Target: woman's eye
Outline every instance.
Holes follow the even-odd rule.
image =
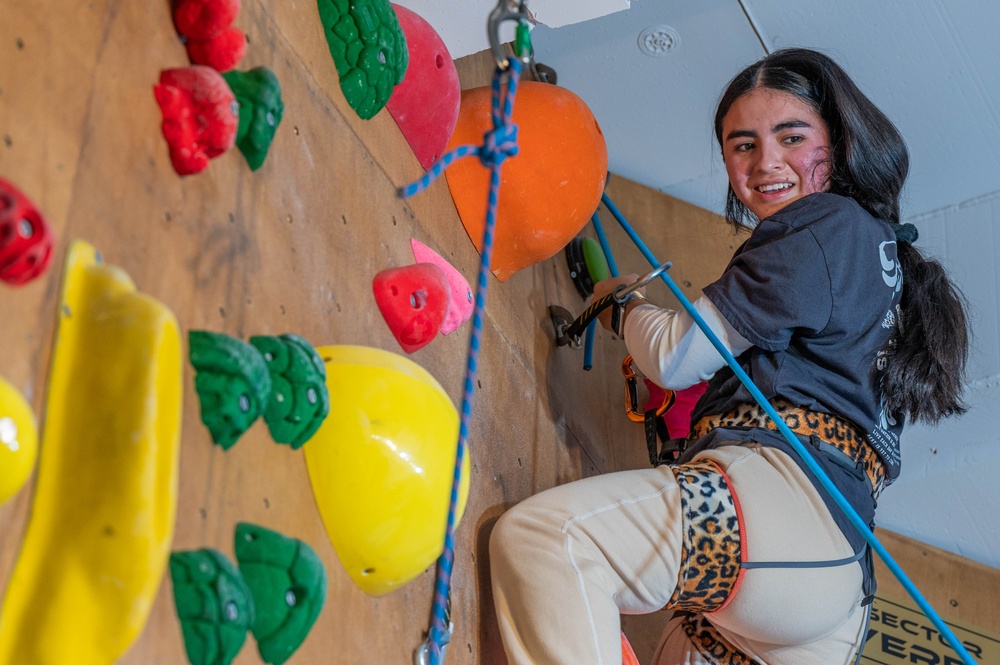
[[[753,144],[748,142],[749,143],[745,143],[739,144],[734,148],[736,152],[747,152],[753,148]]]
[[[804,137],[797,135],[793,135],[785,138],[784,141],[787,144],[796,144],[801,143],[804,139]]]

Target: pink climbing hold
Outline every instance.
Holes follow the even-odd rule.
[[[471,317],[474,307],[473,293],[468,282],[462,274],[450,263],[424,244],[415,239],[411,239],[411,247],[416,263],[431,263],[439,267],[443,272],[449,285],[450,295],[450,305],[446,316],[441,326],[441,333],[446,335],[454,331],[463,323]]]
[[[449,286],[444,272],[433,263],[418,263],[413,265],[380,271],[373,280],[373,290],[376,302],[391,332],[406,353],[412,353],[426,346],[438,334],[449,308]]]
[[[386,106],[423,168],[427,170],[441,157],[457,123],[461,98],[461,88],[456,67],[442,39],[428,22],[412,10],[393,3],[400,25],[405,35],[409,53],[409,63],[403,81],[396,86]]]

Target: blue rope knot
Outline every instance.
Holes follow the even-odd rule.
[[[520,76],[521,64],[518,59],[510,59],[509,68],[505,72],[498,69],[494,75],[492,85],[491,119],[495,128],[484,133],[484,146],[461,145],[444,154],[419,180],[399,188],[397,192],[400,197],[407,198],[424,190],[443,173],[448,166],[459,159],[476,154],[484,166],[488,168],[499,167],[505,158],[518,154],[517,138],[518,130],[517,126],[511,122],[514,98]],[[506,77],[507,83],[506,91],[503,89],[502,80]],[[495,193],[489,196],[495,198]]]
[[[517,155],[519,151],[517,141],[518,127],[515,123],[501,125],[485,133],[483,144],[479,152],[479,158],[482,164],[488,168],[502,163],[504,159]]]

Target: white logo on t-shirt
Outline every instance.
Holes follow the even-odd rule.
[[[879,414],[879,427],[884,430],[888,430],[897,425],[897,420],[888,411],[883,402],[883,404]]]
[[[895,292],[899,292],[902,287],[902,277],[901,266],[898,260],[895,241],[884,241],[879,246],[879,255],[881,266],[883,270],[882,277],[886,285],[894,289]]]

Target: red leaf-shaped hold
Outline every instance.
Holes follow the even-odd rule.
[[[186,47],[189,58],[193,64],[208,66],[220,72],[226,72],[232,70],[244,56],[246,49],[246,39],[245,34],[240,28],[233,26],[214,37],[205,40],[191,39],[187,41]]]
[[[186,67],[161,71],[159,84],[154,86],[154,93],[163,115],[162,132],[167,142],[173,167],[179,175],[198,173],[206,168],[210,159],[222,154],[234,145],[238,121],[238,108],[234,95],[222,75],[208,66],[194,65]]]

